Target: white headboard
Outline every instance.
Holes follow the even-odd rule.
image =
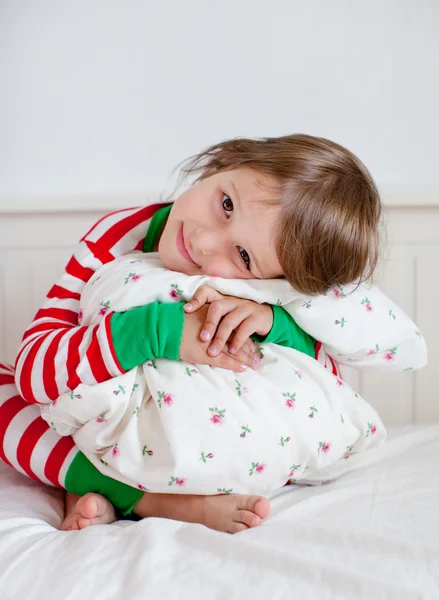
[[[347,378],[357,391],[376,407],[387,425],[398,425],[439,420],[439,284],[437,275],[439,260],[439,193],[410,191],[398,192],[383,194],[387,205],[384,211],[387,230],[387,241],[375,282],[412,317],[424,334],[429,348],[429,367],[419,372],[388,375],[348,372]],[[13,362],[24,328],[28,325],[47,292],[59,276],[77,241],[97,219],[106,213],[124,206],[142,205],[144,198],[127,198],[69,198],[45,200],[16,199],[7,202],[2,199],[0,209],[0,361]]]

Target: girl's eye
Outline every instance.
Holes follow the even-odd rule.
[[[224,193],[222,200],[222,206],[225,212],[232,212],[233,210],[233,203],[231,199],[225,194]]]
[[[233,212],[233,201],[225,194],[223,194],[222,202],[222,206],[225,212]],[[240,247],[238,247],[241,257],[245,264],[247,269],[250,270],[250,258],[246,250]],[[229,214],[227,218],[230,218]]]
[[[250,270],[250,258],[246,250],[240,247],[239,246],[239,251],[242,258],[245,263],[248,270]]]

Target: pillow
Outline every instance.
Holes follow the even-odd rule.
[[[313,358],[295,350],[268,343],[263,345],[264,357],[258,370],[239,373],[212,367],[162,359],[150,361],[120,376],[96,385],[80,385],[70,393],[62,395],[53,405],[43,408],[45,419],[61,434],[73,434],[76,443],[100,470],[112,477],[153,492],[208,494],[237,492],[270,495],[290,480],[315,479],[320,471],[336,461],[382,443],[387,435],[377,412],[347,385]],[[228,287],[236,293],[243,289],[260,299],[278,297],[279,283],[285,289],[285,282],[277,280],[258,282],[223,280],[187,276],[164,269],[156,257],[137,253],[116,260],[98,270],[86,285],[81,298],[83,324],[93,324],[102,320],[103,306],[119,311],[158,300],[191,299],[198,286],[208,281]]]

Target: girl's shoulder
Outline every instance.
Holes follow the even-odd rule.
[[[151,220],[155,213],[166,204],[155,202],[140,207],[124,208],[107,214],[100,218],[86,233],[81,239],[81,241],[89,241],[95,243],[106,241],[120,240],[124,236],[135,230],[142,230],[146,233]]]

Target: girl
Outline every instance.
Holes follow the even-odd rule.
[[[258,368],[249,336],[256,333],[263,340],[286,344],[284,330],[306,341],[306,336],[284,310],[239,299],[219,300],[192,312],[185,312],[181,304],[152,304],[118,314],[108,311],[98,326],[81,327],[78,307],[81,290],[99,266],[133,250],[158,251],[166,268],[190,274],[206,274],[228,278],[286,278],[299,292],[321,294],[331,287],[367,278],[374,269],[378,254],[379,195],[371,176],[359,160],[347,150],[328,140],[301,135],[278,138],[232,140],[212,147],[192,160],[185,172],[200,174],[194,185],[169,206],[157,205],[119,211],[101,219],[82,239],[60,280],[51,288],[46,301],[25,333],[16,361],[15,386],[13,370],[5,366],[0,377],[0,457],[29,476],[78,494],[98,491],[124,512],[133,511],[140,516],[160,516],[199,523],[231,533],[260,524],[269,512],[268,500],[255,496],[195,496],[148,494],[102,476],[87,460],[69,438],[59,438],[40,417],[38,407],[29,404],[54,402],[60,394],[76,389],[79,383],[92,384],[105,381],[153,358],[162,357],[242,371],[245,365]],[[115,517],[111,504],[100,495],[89,494],[80,499],[69,497],[63,529],[80,528],[95,522],[108,522]]]

